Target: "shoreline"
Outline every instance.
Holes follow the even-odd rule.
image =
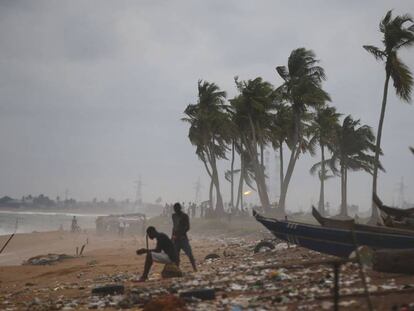
[[[58,216],[66,216],[87,217],[92,217],[107,216],[111,214],[105,213],[107,214],[100,213],[102,214],[81,213],[70,212],[52,211],[47,211],[49,212],[43,211],[34,211],[36,210],[30,211],[16,211],[4,210],[0,210],[0,214],[10,214],[25,215],[29,215]]]

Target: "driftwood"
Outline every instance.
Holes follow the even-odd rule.
[[[380,272],[395,273],[414,274],[414,249],[407,249],[405,250],[377,250],[373,252],[372,264],[373,270]]]
[[[14,236],[15,234],[14,232],[5,243],[1,249],[0,251],[0,255],[2,253]]]
[[[9,243],[13,238],[15,235],[17,231],[18,225],[18,219],[16,219],[16,222],[15,229],[14,233],[10,235],[9,239],[8,239],[0,250],[0,254],[2,253]]]

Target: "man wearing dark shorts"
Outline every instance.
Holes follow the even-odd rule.
[[[172,216],[173,225],[172,236],[172,240],[175,246],[177,254],[178,260],[178,265],[180,261],[180,252],[182,249],[187,256],[188,256],[194,271],[197,271],[195,260],[192,251],[188,238],[187,233],[190,228],[190,224],[188,215],[183,212],[180,203],[174,203],[174,213]]]
[[[165,234],[157,231],[154,226],[149,226],[146,231],[148,236],[151,240],[155,238],[157,241],[156,248],[151,250],[143,248],[136,251],[137,255],[146,254],[146,258],[144,267],[144,271],[142,275],[138,281],[143,282],[147,280],[153,262],[159,262],[157,263],[167,264],[174,263],[178,265],[178,257],[173,243],[169,237]]]

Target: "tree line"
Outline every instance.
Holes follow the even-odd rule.
[[[216,83],[199,80],[197,102],[186,107],[182,120],[189,123],[188,139],[196,148],[196,154],[203,164],[210,179],[209,198],[211,208],[215,206],[216,214],[224,213],[224,205],[220,185],[220,175],[217,165],[218,161],[230,159],[230,169],[225,172],[225,177],[231,184],[230,207],[237,209],[242,205],[244,184],[256,192],[265,211],[269,213],[272,207],[282,214],[285,214],[286,200],[294,169],[301,155],[308,153],[313,156],[320,150],[320,160],[310,168],[310,172],[318,176],[320,183],[320,191],[318,208],[321,213],[325,212],[324,186],[327,179],[333,176],[340,176],[341,200],[340,215],[347,216],[347,187],[348,171],[364,170],[373,176],[373,193],[377,192],[378,170],[383,170],[380,160],[382,131],[385,114],[390,78],[397,96],[403,101],[410,102],[413,79],[411,71],[397,54],[401,49],[411,47],[414,43],[414,20],[407,14],[393,17],[389,10],[380,22],[379,29],[383,36],[381,49],[368,44],[362,47],[385,65],[385,80],[377,136],[373,133],[372,129],[350,115],[342,116],[331,103],[331,96],[323,89],[323,83],[326,79],[325,71],[313,51],[302,47],[291,51],[286,65],[276,66],[276,73],[282,80],[282,84],[277,87],[259,77],[247,80],[241,80],[236,76],[234,81],[238,94],[233,98],[228,99],[227,94]],[[272,206],[268,194],[264,161],[264,148],[272,148],[279,153],[280,177],[280,198],[276,206]],[[372,218],[377,219],[377,210],[372,208]],[[235,164],[236,154],[239,159],[239,166]],[[286,149],[288,157],[284,159]]]

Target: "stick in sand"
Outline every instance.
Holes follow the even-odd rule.
[[[14,233],[12,234],[11,235],[4,245],[3,246],[0,251],[0,255],[3,251],[7,246],[14,236],[17,231],[18,225],[18,218],[16,218],[16,224]]]

